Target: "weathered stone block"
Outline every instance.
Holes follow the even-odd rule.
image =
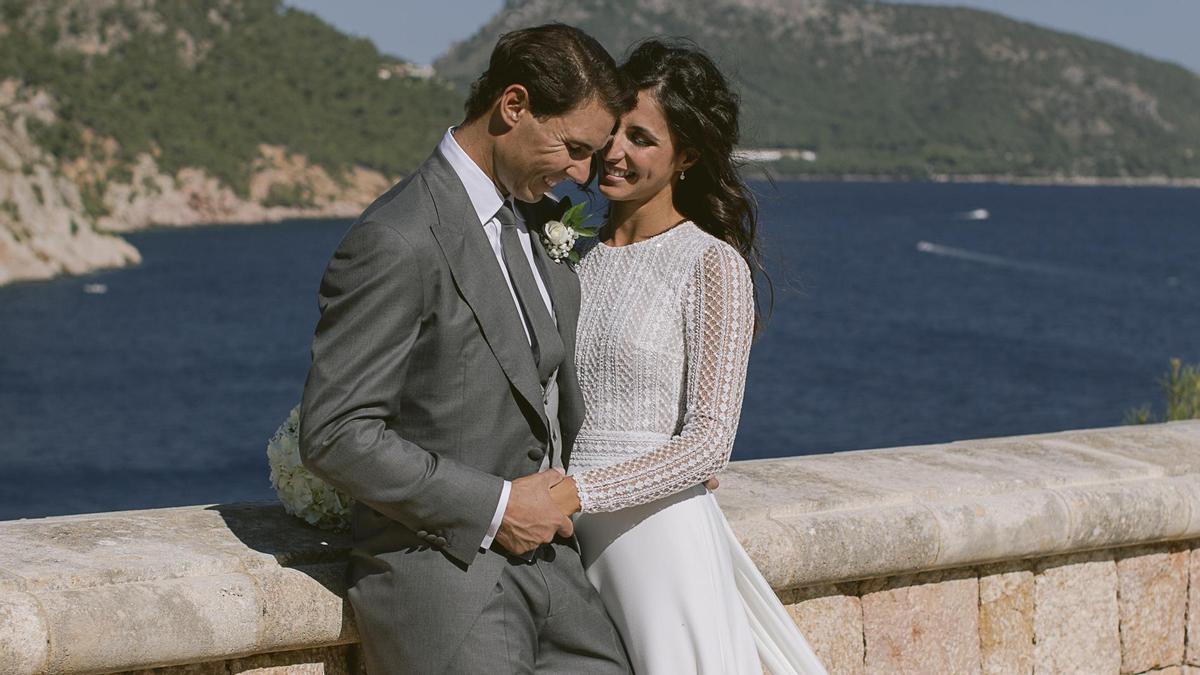
[[[41,616],[34,598],[24,593],[0,593],[0,675],[18,674],[43,672],[48,655],[47,629]]]
[[[229,662],[228,666],[230,675],[352,675],[348,665],[348,647],[333,647],[332,648],[314,649],[259,655]]]
[[[1034,608],[1035,580],[1033,572],[1025,562],[1015,562],[986,566],[980,570],[979,583],[980,617],[980,643],[982,670],[984,674],[1007,675],[1027,674],[1032,672],[1034,659]]]
[[[1189,428],[1195,425],[1173,423],[1157,425],[1139,425],[1098,429],[1076,430],[1052,435],[1046,445],[1068,449],[1084,449],[1129,461],[1135,461],[1163,468],[1169,475],[1200,472],[1200,457],[1189,442]]]
[[[970,499],[940,501],[926,505],[938,520],[940,533],[937,566],[952,567],[979,561],[1017,559],[1057,548],[1070,532],[1071,516],[1063,501],[1052,490],[1034,489]]]
[[[130,583],[43,594],[38,597],[47,623],[50,640],[49,671],[61,673],[113,671],[134,666],[203,661],[220,655],[252,653],[258,649],[258,631],[262,611],[256,585],[249,576],[233,574],[216,577],[199,577],[144,583]],[[133,641],[125,636],[138,636]]]
[[[351,647],[325,647],[254,655],[238,659],[184,665],[124,672],[120,675],[355,675],[349,669]]]
[[[785,588],[795,585],[791,580],[793,576],[793,566],[788,563],[798,554],[792,531],[783,524],[769,520],[751,520],[746,522],[731,521],[731,525],[743,548],[772,588]]]
[[[927,569],[936,562],[939,547],[940,531],[937,521],[928,508],[913,504],[895,504],[884,508],[814,513],[799,517],[780,518],[776,521],[788,526],[795,549],[801,553],[790,560],[788,577],[777,580],[764,571],[764,575],[774,588],[791,588],[870,577],[884,578],[893,575]],[[811,550],[820,554],[803,554]]]
[[[1188,550],[1176,546],[1141,547],[1119,551],[1116,558],[1122,659],[1122,673],[1135,673],[1182,664],[1184,656],[1186,612],[1188,588]]]
[[[1119,671],[1121,664],[1116,566],[1110,554],[1100,552],[1057,557],[1038,562],[1035,581],[1035,629],[1034,673],[1114,673]]]
[[[1137,543],[1186,537],[1191,524],[1191,510],[1193,501],[1196,497],[1194,476],[1155,479],[1152,489],[1145,489],[1146,481],[1132,481],[1104,484],[1089,484],[1066,486],[1055,490],[1071,514],[1071,527],[1066,540],[1070,550],[1083,550],[1122,546]]]
[[[981,672],[979,629],[979,584],[972,572],[958,570],[867,581],[861,584],[866,671],[870,673],[911,673],[915,674],[942,673],[968,674]]]
[[[1190,575],[1186,636],[1187,634],[1186,663],[1191,666],[1200,666],[1200,546],[1193,542],[1194,547],[1189,553],[1189,577]]]
[[[209,662],[129,671],[124,671],[118,675],[229,675],[228,661]]]
[[[816,654],[829,673],[841,675],[861,675],[864,671],[863,618],[861,602],[858,597],[833,584],[796,590],[784,594],[782,598],[790,614]]]
[[[357,640],[353,614],[345,596],[345,564],[340,562],[321,565],[310,565],[300,569],[284,568],[256,575],[263,610],[258,648],[264,650],[285,649],[300,645],[347,643]]]

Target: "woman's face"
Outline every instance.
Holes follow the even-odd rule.
[[[637,106],[621,118],[615,135],[603,154],[603,168],[599,178],[599,190],[609,201],[646,201],[669,187],[685,163],[684,153],[677,151],[670,134],[665,113],[648,89],[638,92]]]

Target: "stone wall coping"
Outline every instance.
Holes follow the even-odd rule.
[[[1095,429],[779,459],[735,462],[722,477],[718,498],[740,540],[774,588],[780,589],[1188,538],[1200,535],[1200,420],[1162,424]]]
[[[1082,551],[1200,537],[1200,420],[731,463],[717,495],[740,541],[777,590]],[[244,503],[91,514],[0,522],[0,673],[100,673],[232,658],[258,653],[352,643],[356,637],[342,579],[349,538],[308,527],[272,503]]]

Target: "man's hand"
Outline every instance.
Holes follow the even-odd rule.
[[[570,520],[562,513],[551,495],[551,488],[564,479],[561,470],[551,469],[513,480],[503,518],[495,539],[509,553],[522,556],[542,544],[550,543],[556,534],[566,537],[573,535],[573,526]]]
[[[568,476],[550,489],[551,495],[563,516],[569,516],[581,510],[581,506],[576,482],[572,477]]]

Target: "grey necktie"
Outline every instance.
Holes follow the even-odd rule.
[[[531,345],[540,380],[544,385],[563,360],[564,346],[554,322],[538,289],[529,261],[520,244],[515,215],[509,202],[505,202],[495,216],[501,225],[501,247],[508,272],[531,334]]]

